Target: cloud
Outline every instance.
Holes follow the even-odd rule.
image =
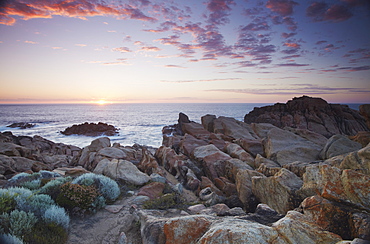
[[[261,95],[294,95],[298,94],[313,95],[333,94],[352,93],[366,93],[370,92],[370,89],[357,88],[341,87],[329,87],[312,84],[291,84],[292,87],[282,88],[274,87],[273,89],[269,88],[264,88],[254,89],[250,88],[244,89],[216,89],[204,90],[210,92],[217,92],[238,93],[246,94]]]
[[[285,46],[293,48],[300,48],[300,44],[296,43],[284,43],[284,47]]]
[[[316,22],[325,21],[330,21],[337,22],[344,21],[352,17],[353,15],[350,10],[347,6],[343,5],[336,4],[329,7],[326,3],[322,2],[313,2],[306,10],[306,14],[307,16],[312,18],[314,22],[315,20]]]
[[[175,65],[169,64],[171,65],[166,65],[163,67],[170,68],[187,68],[179,65]]]
[[[287,39],[296,35],[298,33],[285,33],[285,32],[281,34],[282,37],[286,39]]]
[[[24,40],[24,43],[31,44],[38,44],[38,42],[30,41],[26,40],[25,42]]]
[[[235,2],[232,0],[210,0],[207,4],[207,8],[211,13],[208,18],[207,22],[214,25],[223,25],[229,22],[228,16],[229,16],[231,9],[231,5],[235,5]]]
[[[269,0],[266,4],[265,6],[270,9],[271,9],[271,11],[275,12],[283,16],[291,15],[293,12],[293,7],[298,4],[297,2],[289,0]]]
[[[75,46],[84,47],[88,46],[85,44],[75,44]]]
[[[139,50],[144,51],[149,51],[156,52],[162,50],[160,48],[153,46],[145,46],[143,47]]]
[[[278,67],[300,67],[309,66],[309,64],[305,64],[293,63],[286,63],[282,64],[277,64]]]
[[[123,53],[132,52],[129,48],[125,47],[121,47],[117,48],[113,48],[112,51],[115,51]]]
[[[86,20],[87,17],[100,16],[112,16],[118,18],[123,18],[135,19],[145,21],[156,22],[155,18],[146,15],[139,9],[127,4],[111,5],[102,1],[100,2],[81,0],[73,0],[65,1],[61,0],[53,1],[43,0],[39,1],[27,0],[14,0],[12,1],[7,1],[1,9],[0,14],[0,24],[13,25],[16,21],[12,16],[18,16],[25,20],[36,18],[51,18],[54,16],[61,16],[78,18]]]
[[[193,80],[179,80],[173,81],[163,80],[160,82],[173,83],[190,83],[207,82],[224,81],[239,80],[241,80],[241,78],[221,78],[223,79],[219,78],[220,79],[215,78],[217,79],[209,79]]]

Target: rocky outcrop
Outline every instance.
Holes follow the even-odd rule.
[[[335,134],[354,135],[359,131],[368,131],[369,129],[364,118],[360,114],[359,112],[351,109],[347,105],[331,104],[320,98],[314,98],[306,96],[290,99],[286,104],[278,103],[274,105],[256,108],[244,117],[244,122],[249,123],[269,123],[281,128],[287,127],[285,126],[301,129],[306,129],[323,135],[329,138]],[[363,111],[367,111],[364,106]]]
[[[13,124],[6,126],[10,128],[15,128],[26,129],[35,127],[37,125],[25,122],[19,122],[17,123],[11,123]]]
[[[360,113],[365,119],[368,127],[370,128],[370,104],[362,104],[364,105],[360,105],[359,110]]]
[[[118,134],[118,129],[111,125],[104,123],[98,122],[100,123],[94,124],[96,123],[90,123],[84,122],[86,123],[71,126],[67,128],[63,131],[61,131],[62,134],[67,135],[77,135],[94,136],[92,137],[105,135],[106,136],[113,136],[117,134]]]
[[[77,147],[60,143],[55,143],[39,136],[30,137],[26,136],[15,136],[10,132],[0,133],[0,178],[5,179],[11,178],[16,173],[27,171],[37,172],[41,170],[52,170],[56,168],[68,166],[72,161],[75,156],[79,153],[81,149]]]

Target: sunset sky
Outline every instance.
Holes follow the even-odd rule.
[[[37,103],[114,102],[192,102],[248,102],[285,102],[293,97],[305,95],[323,98],[329,102],[342,103],[370,103],[370,0],[307,1],[275,0],[188,0],[184,1],[134,0],[121,1],[69,0],[0,0],[0,103]]]

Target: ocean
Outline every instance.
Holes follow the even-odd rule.
[[[167,125],[172,125],[177,123],[179,112],[187,114],[190,120],[200,123],[201,117],[207,114],[230,117],[243,121],[245,114],[249,113],[255,107],[272,105],[267,103],[250,103],[236,104],[232,103],[220,104],[195,104],[177,104],[106,104],[102,105],[92,104],[54,104],[0,105],[0,131],[11,131],[14,135],[31,136],[38,135],[54,142],[74,145],[82,148],[90,144],[96,137],[90,137],[77,135],[65,136],[59,132],[75,124],[80,124],[85,122],[94,123],[102,122],[113,125],[120,130],[118,135],[109,137],[112,143],[117,142],[124,146],[131,146],[136,143],[142,145],[157,147],[161,146],[162,142],[162,128]],[[27,129],[11,128],[7,127],[11,123],[25,122],[36,124],[35,127]],[[350,107],[354,109],[358,109],[359,104],[351,104]]]

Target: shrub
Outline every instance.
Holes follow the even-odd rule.
[[[18,198],[17,196],[17,203],[18,209],[22,210],[26,212],[31,212],[35,214],[36,216],[41,217],[45,211],[53,205],[55,205],[55,203],[51,198],[49,195],[41,194],[34,194],[26,198]]]
[[[61,226],[54,223],[46,223],[42,221],[40,221],[34,225],[31,232],[26,235],[25,235],[23,240],[28,244],[62,244],[66,243],[68,238],[68,231]]]
[[[51,207],[46,210],[43,216],[43,220],[47,223],[53,223],[57,224],[61,226],[65,229],[68,229],[70,220],[64,209],[55,205],[52,205]]]
[[[15,210],[10,213],[9,218],[10,230],[10,234],[14,235],[21,238],[26,234],[30,233],[31,230],[37,221],[37,220],[36,216],[32,213],[27,213],[23,211],[22,211]]]
[[[71,210],[76,207],[83,209],[89,210],[93,210],[94,208],[93,204],[99,195],[96,188],[93,186],[87,186],[75,184],[68,182],[61,186],[61,191],[56,200],[59,205],[68,209]]]
[[[16,202],[13,195],[8,192],[4,192],[6,193],[0,194],[0,214],[4,213],[8,213],[14,210],[16,206]]]
[[[117,183],[113,180],[108,177],[105,176],[92,173],[87,173],[77,177],[74,181],[73,179],[72,183],[77,184],[85,185],[87,186],[94,185],[98,190],[101,195],[108,201],[113,201],[117,199],[120,194],[120,190]]]
[[[10,179],[7,181],[11,182],[15,182],[19,180],[27,178],[31,176],[32,175],[24,172],[23,172],[21,173],[20,173],[14,176]]]
[[[13,244],[23,244],[23,241],[18,238],[17,237],[10,234],[3,234],[1,235],[0,236],[0,243]]]
[[[35,190],[39,188],[40,188],[41,182],[41,180],[39,179],[35,179],[37,180],[27,181],[26,181],[20,184],[20,186],[31,190]]]
[[[71,181],[72,179],[71,177],[68,177],[64,178],[57,178],[48,182],[40,188],[37,192],[38,193],[50,195],[53,200],[56,200],[57,196],[59,195],[61,186],[67,182]]]

